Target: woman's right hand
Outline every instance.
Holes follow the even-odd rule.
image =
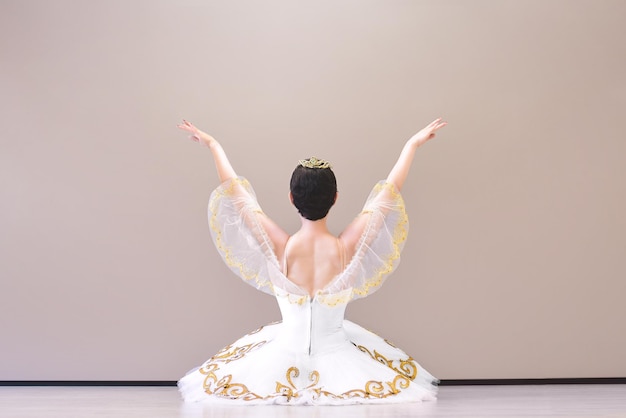
[[[429,140],[435,137],[435,134],[437,130],[447,125],[447,122],[443,121],[441,117],[432,122],[413,136],[409,141],[414,144],[417,148]]]

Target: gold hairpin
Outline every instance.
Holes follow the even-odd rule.
[[[325,160],[316,158],[317,157],[311,157],[311,158],[304,160],[299,160],[299,164],[306,168],[323,169],[328,168],[332,168],[329,162]]]

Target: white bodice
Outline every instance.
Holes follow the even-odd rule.
[[[307,296],[303,297],[290,295],[279,289],[275,289],[278,302],[282,317],[282,324],[280,332],[275,341],[287,349],[296,353],[309,355],[313,356],[317,354],[324,353],[338,349],[343,345],[349,343],[346,333],[343,327],[346,303],[339,303],[332,305],[325,303],[322,296],[311,297]]]

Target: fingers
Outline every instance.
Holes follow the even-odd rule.
[[[432,122],[428,125],[428,128],[433,132],[447,125],[447,122],[442,120],[442,118],[438,118]]]
[[[436,131],[443,127],[447,125],[447,122],[442,120],[442,118],[437,118],[417,133],[412,137],[419,145],[435,137]]]
[[[183,119],[181,124],[176,125],[178,128],[187,132],[193,134],[189,136],[189,139],[193,140],[195,142],[200,142],[200,138],[198,129],[190,122],[184,119]]]
[[[178,128],[185,131],[195,134],[197,134],[198,130],[192,123],[184,119],[183,119],[182,123],[177,125]]]
[[[190,122],[184,119],[183,119],[182,123],[176,126],[183,128],[184,127],[194,127],[194,125]]]
[[[436,119],[432,122],[431,122],[429,126],[434,126],[432,127],[438,126],[444,124],[444,125],[448,122],[443,121],[441,117]]]

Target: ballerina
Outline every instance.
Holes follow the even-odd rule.
[[[233,404],[338,405],[360,403],[411,402],[436,399],[438,381],[405,352],[373,333],[343,318],[349,301],[367,296],[377,290],[397,265],[408,230],[408,220],[400,191],[404,184],[417,148],[433,138],[438,130],[448,124],[439,117],[409,139],[386,179],[375,185],[360,214],[336,237],[327,229],[327,216],[337,197],[336,179],[329,162],[315,157],[299,161],[291,177],[289,198],[300,214],[301,228],[290,236],[261,210],[250,183],[237,175],[219,141],[185,120],[177,127],[191,134],[191,139],[208,147],[212,153],[221,184],[211,194],[208,211],[209,224],[213,240],[225,263],[244,281],[276,298],[282,315],[282,322],[270,324],[248,334],[224,348],[199,367],[188,372],[177,384],[185,401],[219,402]]]

